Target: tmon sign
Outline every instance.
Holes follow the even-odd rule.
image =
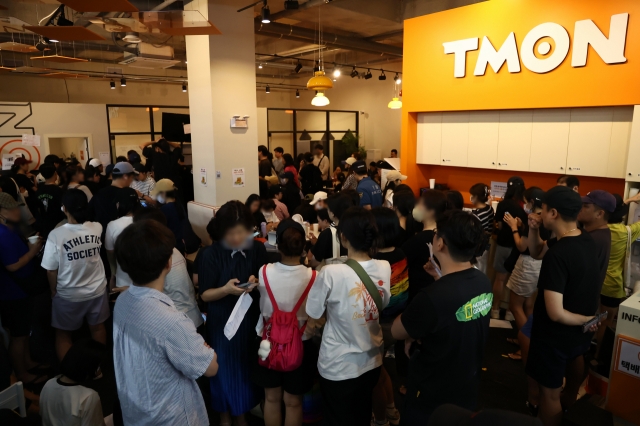
[[[466,74],[467,52],[479,50],[474,71],[475,76],[484,76],[489,65],[496,74],[506,62],[509,73],[519,73],[522,65],[533,73],[543,74],[552,71],[562,64],[567,57],[571,46],[570,34],[563,26],[552,22],[547,22],[534,27],[524,37],[518,50],[515,32],[511,32],[498,50],[485,35],[480,46],[478,37],[443,43],[445,55],[455,55],[454,71],[455,78],[464,78]],[[612,65],[628,62],[625,53],[629,13],[622,13],[611,16],[608,36],[604,34],[591,19],[576,21],[573,33],[573,44],[571,66],[575,68],[584,67],[587,63],[589,45],[606,64]],[[555,46],[552,50],[551,39]]]

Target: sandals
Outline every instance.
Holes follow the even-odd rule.
[[[507,354],[507,356],[511,359],[515,361],[520,361],[522,360],[522,356],[519,350],[518,352],[512,353]]]

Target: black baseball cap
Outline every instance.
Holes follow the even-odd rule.
[[[516,185],[525,187],[525,183],[524,180],[520,177],[516,176],[512,176],[514,177],[509,178],[508,183],[507,181],[508,186],[514,186]]]
[[[582,208],[582,200],[579,194],[567,187],[561,186],[556,186],[547,191],[544,196],[542,202],[547,205],[547,209],[556,209],[561,214],[570,217],[575,218]]]
[[[278,245],[285,231],[292,228],[298,230],[302,235],[306,237],[304,229],[300,224],[292,219],[285,219],[280,222],[277,228],[276,233],[276,241]]]
[[[541,208],[544,199],[545,193],[545,191],[539,188],[532,188],[531,191],[530,195],[531,199],[528,201],[532,201],[535,208],[536,207]]]
[[[136,172],[141,173],[145,173],[149,170],[148,169],[146,165],[139,162],[134,164],[133,163],[133,168]]]
[[[582,197],[582,202],[588,204],[593,204],[601,208],[607,212],[611,213],[615,212],[617,206],[616,203],[616,198],[611,194],[606,191],[600,190],[594,190],[587,194],[587,196]]]
[[[367,166],[365,161],[359,160],[360,161],[356,161],[351,167],[351,171],[352,170],[357,174],[362,175],[367,173]]]

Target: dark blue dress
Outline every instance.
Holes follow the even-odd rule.
[[[212,398],[212,408],[219,412],[230,412],[232,416],[238,416],[248,411],[258,403],[257,389],[250,379],[252,364],[256,358],[254,342],[256,338],[255,328],[260,314],[259,303],[259,292],[255,291],[250,293],[253,300],[252,304],[234,337],[229,341],[224,334],[224,327],[239,297],[230,295],[216,301],[208,303],[206,328],[207,332],[207,342],[217,352],[218,374],[210,379]],[[219,242],[204,249],[199,259],[198,272],[199,288],[201,293],[209,289],[222,287],[231,279],[236,278],[242,283],[246,283],[251,275],[257,278],[259,270],[266,262],[266,249],[262,243],[254,241],[252,248],[244,250],[245,257],[240,252],[231,257],[232,251],[224,248]]]

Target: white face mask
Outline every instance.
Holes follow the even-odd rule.
[[[160,204],[164,204],[166,203],[166,199],[164,195],[158,194],[160,195],[157,195],[156,199]]]
[[[425,216],[425,212],[423,208],[417,206],[413,209],[412,214],[413,218],[418,222],[422,222],[423,221]]]
[[[315,210],[322,210],[324,208],[320,203],[316,203],[314,207],[315,207]]]
[[[61,210],[64,214],[64,208],[65,207],[61,206]]]
[[[528,215],[533,213],[533,209],[531,208],[529,208],[528,204],[525,204],[524,209],[525,213]]]

